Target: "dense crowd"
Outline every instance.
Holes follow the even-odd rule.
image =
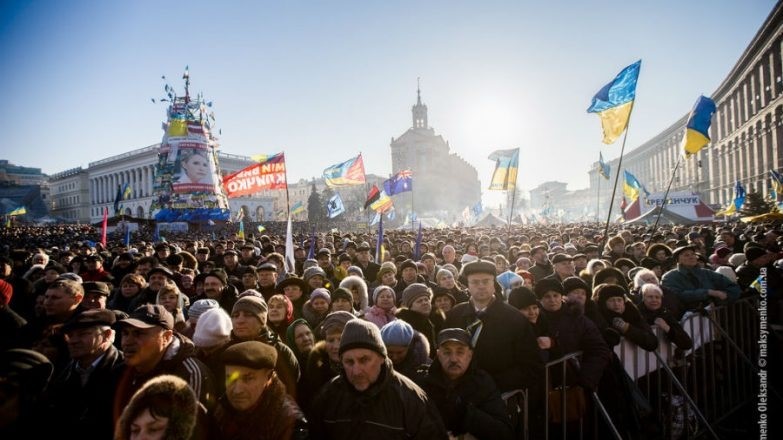
[[[598,223],[486,229],[458,228],[423,231],[421,238],[409,230],[386,231],[380,261],[375,260],[377,236],[373,233],[296,233],[293,263],[286,262],[285,229],[277,227],[239,239],[233,226],[169,236],[154,242],[151,229],[136,232],[128,245],[119,237],[102,246],[96,228],[76,225],[7,228],[0,234],[0,353],[0,438],[38,438],[70,432],[84,439],[232,439],[453,438],[514,439],[527,430],[532,438],[542,438],[545,428],[571,422],[543,409],[556,383],[568,390],[568,402],[583,402],[580,416],[591,410],[588,396],[596,391],[623,438],[657,438],[663,433],[630,406],[634,386],[612,348],[623,341],[652,352],[658,348],[657,330],[681,351],[694,345],[680,323],[684,314],[757,296],[764,285],[770,323],[781,323],[781,225],[665,226],[655,230],[645,226],[614,227],[607,238]],[[566,364],[565,375],[544,378],[544,364],[576,352],[582,355]],[[594,430],[602,438],[608,434],[603,424]]]

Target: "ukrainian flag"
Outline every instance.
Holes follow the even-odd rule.
[[[9,216],[14,216],[25,215],[27,212],[25,206],[21,206],[14,209],[7,214]]]
[[[590,106],[587,110],[588,113],[597,113],[601,121],[604,135],[602,143],[609,144],[614,143],[627,127],[635,96],[636,87],[641,64],[640,60],[620,71],[616,78],[601,89],[593,98]]]
[[[626,197],[631,200],[631,203],[637,199],[638,199],[641,191],[644,190],[642,186],[636,177],[632,174],[626,170],[624,170],[624,176],[623,191]]]
[[[295,215],[304,212],[304,206],[302,201],[300,201],[296,203],[291,207],[290,215]]]
[[[716,106],[713,100],[704,96],[700,96],[696,102],[691,112],[686,126],[686,130],[682,141],[683,151],[686,158],[696,153],[706,146],[710,141],[709,134],[709,130],[711,123],[711,119],[716,110]]]
[[[770,176],[772,188],[775,193],[775,201],[779,195],[783,194],[783,175],[775,170],[770,170]]]
[[[132,198],[133,190],[129,183],[125,183],[124,186],[122,199],[125,200]]]
[[[488,158],[496,161],[496,166],[488,190],[508,190],[512,189],[516,186],[516,182],[518,170],[519,154],[519,148],[514,149],[493,151]]]

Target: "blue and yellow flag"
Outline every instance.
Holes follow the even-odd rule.
[[[611,172],[610,165],[605,162],[602,156],[602,152],[599,152],[599,156],[598,173],[607,180],[610,179],[610,174]]]
[[[689,116],[685,132],[682,143],[683,153],[686,158],[698,152],[710,142],[709,131],[712,116],[716,110],[716,106],[713,100],[704,96],[700,96],[697,100]]]
[[[131,199],[133,192],[132,188],[129,183],[125,183],[124,185],[123,194],[123,200]]]
[[[290,214],[292,215],[296,215],[305,211],[304,205],[302,201],[299,201],[294,204],[291,208]]]
[[[365,184],[365,173],[362,156],[360,153],[357,157],[348,160],[342,163],[336,164],[329,167],[324,170],[323,175],[324,180],[327,186],[331,188],[343,186]]]
[[[632,202],[639,198],[641,192],[643,191],[646,195],[650,195],[647,191],[640,183],[636,177],[628,171],[624,169],[624,176],[623,191],[626,197],[631,200],[631,204]]]
[[[493,151],[488,158],[496,161],[496,166],[488,190],[509,190],[515,188],[517,179],[519,156],[519,148],[514,149]]]
[[[590,106],[587,110],[588,113],[597,113],[601,121],[603,130],[603,143],[610,144],[614,143],[627,127],[635,96],[635,92],[641,65],[641,59],[621,71],[614,80],[603,87],[593,98]]]
[[[16,208],[7,213],[6,215],[11,216],[18,216],[27,214],[26,207],[22,206],[20,206]]]
[[[242,221],[240,221],[239,226],[239,230],[237,236],[239,238],[244,240],[245,238],[244,222]]]
[[[783,194],[783,175],[775,170],[770,170],[770,175],[771,185],[774,192],[774,200],[776,200],[779,195]]]

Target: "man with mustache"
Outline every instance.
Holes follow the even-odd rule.
[[[425,391],[438,409],[450,436],[455,437],[469,434],[476,438],[512,439],[513,433],[509,417],[507,416],[505,404],[491,376],[474,365],[470,336],[467,331],[457,328],[449,328],[441,331],[437,338],[437,357],[429,367],[423,366],[416,380],[417,384]]]

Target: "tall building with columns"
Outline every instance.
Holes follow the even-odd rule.
[[[443,218],[455,218],[460,215],[464,208],[474,206],[481,199],[481,191],[476,169],[455,153],[451,153],[449,143],[428,124],[428,107],[422,103],[420,90],[417,90],[417,102],[412,108],[412,126],[398,138],[392,138],[390,143],[393,174],[406,169],[412,171],[413,178],[412,191],[399,194],[393,197],[398,214],[408,212],[411,208],[420,215],[431,213]]]
[[[769,170],[781,171],[783,166],[783,81],[783,3],[778,2],[750,43],[721,84],[711,95],[717,107],[710,130],[711,143],[691,158],[682,160],[670,190],[699,193],[706,203],[724,207],[732,200],[735,182],[740,181],[749,192],[759,192],[765,196],[769,195]],[[688,114],[684,114],[676,122],[625,155],[622,168],[631,171],[650,192],[665,192],[681,151],[681,143]],[[601,178],[594,163],[589,173],[591,190],[595,191]],[[602,191],[611,191],[611,183],[601,180]],[[610,161],[613,180],[618,159]],[[615,210],[623,192],[618,191]],[[608,209],[608,198],[603,209]]]
[[[102,219],[104,209],[108,209],[109,215],[114,215],[114,204],[118,186],[128,183],[131,189],[131,196],[122,202],[122,214],[139,218],[150,218],[150,206],[152,201],[154,169],[158,159],[159,144],[155,144],[89,163],[87,169],[78,168],[54,174],[49,179],[52,203],[50,207],[53,215],[67,220],[94,223]],[[244,197],[229,200],[231,211],[236,212],[243,208],[253,216],[257,212],[264,212],[267,220],[273,215],[272,200],[267,197]],[[248,157],[218,152],[219,165],[223,176],[249,166],[253,161]],[[261,205],[265,209],[257,209]]]

